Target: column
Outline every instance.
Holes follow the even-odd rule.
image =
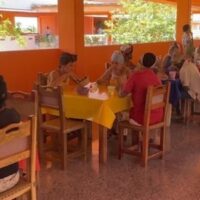
[[[182,28],[184,24],[190,24],[191,20],[191,0],[177,0],[177,16],[176,33],[176,40],[180,43],[182,43],[182,35],[183,33]]]

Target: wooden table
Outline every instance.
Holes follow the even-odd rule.
[[[99,162],[107,162],[107,129],[111,128],[116,117],[115,114],[122,111],[129,109],[131,106],[130,96],[125,97],[121,98],[116,95],[109,96],[106,88],[100,88],[99,93],[95,94],[92,94],[88,96],[82,96],[77,93],[74,87],[69,86],[64,89],[64,95],[65,113],[66,117],[71,118],[88,120],[97,123],[99,126]],[[47,110],[45,112],[57,115],[54,110]]]

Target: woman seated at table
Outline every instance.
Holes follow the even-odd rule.
[[[6,84],[2,76],[0,76],[0,128],[3,128],[13,123],[17,123],[20,122],[20,116],[17,112],[17,111],[11,108],[7,108],[5,104],[7,97],[7,89]],[[4,167],[0,169],[0,193],[9,189],[13,187],[18,183],[19,179],[20,176],[19,171],[18,163],[14,163],[14,164]]]
[[[119,51],[114,51],[111,57],[111,67],[108,68],[102,76],[98,79],[97,78],[97,82],[98,84],[109,85],[115,85],[117,90],[127,79],[130,73],[130,70],[126,67],[124,65],[124,58],[121,52]]]
[[[152,53],[145,53],[143,57],[140,62],[141,62],[142,68],[141,70],[136,72],[131,75],[127,82],[121,90],[120,92],[120,96],[125,96],[131,93],[134,106],[130,111],[130,117],[129,121],[130,123],[136,125],[140,126],[139,125],[143,124],[144,114],[145,103],[146,97],[146,93],[148,86],[153,85],[160,85],[161,83],[160,79],[157,76],[150,68],[153,66],[156,61],[156,56]],[[162,119],[163,115],[163,110],[161,109],[156,109],[152,111],[150,121],[151,124],[158,122]]]
[[[55,70],[49,73],[47,79],[47,86],[54,87],[60,85],[68,85],[70,82],[71,79],[74,83],[79,84],[87,78],[88,77],[80,78],[73,72],[73,66],[74,64],[77,60],[77,55],[75,55],[65,52],[63,52],[60,57],[60,63],[58,69]]]
[[[133,45],[131,44],[125,44],[127,45],[122,45],[120,48],[120,50],[124,57],[124,63],[126,67],[128,67],[131,71],[135,71],[134,70],[136,66],[136,65],[133,64],[132,61]]]
[[[180,49],[177,43],[175,41],[169,48],[168,54],[165,56],[162,63],[162,67],[166,74],[167,73],[168,74],[169,70],[170,72],[172,66],[177,68],[177,70],[179,69],[182,64],[183,56],[180,51]]]

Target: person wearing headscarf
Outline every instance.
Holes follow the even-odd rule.
[[[129,75],[130,71],[125,65],[124,67],[124,58],[121,52],[119,51],[114,51],[111,57],[111,65],[97,81],[98,84],[111,85],[115,85],[117,88],[124,83],[127,79]]]
[[[124,46],[123,44],[120,48],[120,50],[124,57],[124,62],[125,66],[129,68],[130,70],[134,70],[136,66],[132,63],[132,57],[133,49],[133,45],[131,44],[125,44]]]
[[[161,84],[161,80],[158,77],[151,69],[151,68],[154,64],[156,61],[156,56],[152,53],[149,52],[144,54],[140,61],[142,66],[142,68],[138,71],[132,74],[125,85],[124,85],[122,89],[121,87],[120,96],[125,96],[131,93],[132,99],[134,106],[130,111],[129,119],[130,123],[134,124],[135,125],[139,125],[143,124],[144,117],[144,113],[146,97],[147,88],[152,85],[156,86]],[[159,122],[162,118],[163,114],[163,110],[161,109],[156,109],[151,112],[150,123],[153,124]]]
[[[77,84],[79,84],[87,77],[81,78],[80,78],[73,72],[73,68],[74,64],[77,60],[77,55],[71,54],[72,53],[63,52],[60,57],[60,63],[58,69],[52,71],[48,74],[47,81],[47,86],[54,87],[58,86],[59,85],[68,85],[70,82],[71,81]]]
[[[7,88],[6,83],[1,75],[0,76],[0,128],[3,128],[13,123],[17,123],[20,122],[20,116],[15,109],[6,107],[7,93]],[[19,170],[18,163],[15,163],[8,166],[1,168],[0,169],[0,193],[5,191],[13,187],[18,183],[20,175],[19,174]]]

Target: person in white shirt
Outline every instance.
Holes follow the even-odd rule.
[[[200,73],[198,69],[196,64],[192,62],[192,60],[191,55],[187,55],[187,58],[179,72],[179,76],[182,84],[183,86],[191,97],[191,98],[196,99],[199,101],[200,101]]]

